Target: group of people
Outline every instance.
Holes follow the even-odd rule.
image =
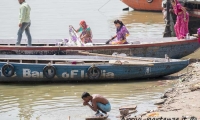
[[[114,25],[115,25],[117,30],[116,31],[116,35],[113,37],[108,41],[107,40],[107,44],[127,44],[127,42],[126,38],[129,34],[129,32],[125,26],[122,21],[118,20],[116,20],[114,21]],[[74,30],[75,31],[78,33],[79,32],[83,32],[80,34],[80,38],[83,43],[91,43],[92,41],[92,35],[93,37],[92,33],[91,28],[88,26],[84,20],[82,20],[79,25],[80,25],[80,26],[77,30],[73,28],[75,27],[71,26]],[[118,38],[115,40],[113,39]]]
[[[171,0],[171,2],[173,9],[172,11],[177,15],[177,18],[176,23],[174,27],[176,35],[178,39],[184,39],[189,31],[188,30],[189,15],[185,8],[177,1],[179,0]],[[29,5],[24,1],[26,0],[18,0],[21,5],[20,7],[19,22],[18,38],[17,39],[16,45],[20,45],[22,37],[24,30],[28,39],[28,46],[31,46],[32,38],[30,32],[30,27],[31,23],[30,18],[30,13],[31,9]],[[115,19],[114,24],[116,27],[116,35],[106,42],[106,44],[110,44],[114,45],[119,44],[126,44],[128,43],[126,38],[129,34],[129,32],[123,22],[119,20],[116,20]],[[92,37],[93,37],[91,28],[88,26],[84,20],[83,19],[80,23],[80,27],[76,30],[72,27],[77,33],[81,31],[80,38],[83,43],[91,43],[92,41]]]
[[[30,27],[31,23],[30,18],[30,13],[31,9],[29,5],[24,1],[26,0],[18,0],[21,5],[20,7],[19,22],[18,38],[16,44],[16,45],[20,45],[22,37],[23,32],[25,31],[26,35],[28,39],[28,46],[31,46],[32,38],[30,32]],[[115,36],[110,39],[109,43],[112,44],[125,44],[127,43],[126,38],[129,33],[124,24],[119,20],[115,20],[114,23],[117,29],[116,34]],[[75,30],[73,26],[71,26],[77,33],[80,32],[81,32],[80,37],[81,41],[86,44],[87,43],[92,43],[92,37],[93,37],[91,28],[88,26],[84,20],[82,20],[79,25],[81,26],[76,30]],[[117,38],[118,39],[114,41],[115,38]]]
[[[185,8],[177,1],[179,0],[171,0],[171,3],[173,7],[173,11],[177,16],[177,20],[174,28],[175,28],[176,35],[178,39],[184,39],[186,35],[188,32],[188,27],[189,15]],[[21,5],[20,8],[19,23],[18,38],[16,44],[16,45],[20,45],[20,44],[22,37],[23,32],[25,31],[26,34],[28,39],[28,46],[31,46],[32,37],[31,36],[30,31],[29,29],[31,24],[30,17],[30,13],[31,9],[29,5],[24,1],[26,0],[18,0]],[[109,102],[106,98],[102,96],[97,94],[93,95],[88,94],[90,93],[84,92],[82,95],[82,99],[84,100],[83,105],[87,105],[88,106],[93,110],[97,112],[97,114],[100,114],[99,110],[100,111],[105,114],[111,110],[111,106]],[[116,27],[116,35],[110,39],[107,43],[115,45],[116,44],[127,44],[127,42],[126,38],[129,34],[129,32],[121,20],[116,20],[115,19],[114,24]],[[92,42],[92,37],[93,37],[91,29],[86,23],[83,19],[80,23],[80,28],[79,28],[76,30],[72,27],[76,32],[81,32],[80,37],[83,43],[88,43]],[[116,39],[116,40],[113,39],[117,38]],[[88,103],[91,102],[91,104]]]
[[[174,27],[176,35],[178,39],[183,39],[185,38],[187,33],[189,32],[188,29],[189,15],[185,8],[177,1],[179,0],[171,0],[172,8],[173,6],[173,11],[177,16],[177,18],[176,23]],[[111,110],[111,106],[108,100],[102,96],[100,95],[92,95],[92,97],[89,93],[85,92],[82,95],[82,99],[84,100],[83,105],[85,105],[89,106],[92,110],[97,112],[96,115],[102,114],[99,111],[106,114]],[[111,38],[111,40],[117,38],[117,41],[113,42],[110,43],[113,44],[126,44],[126,37],[129,33],[128,31],[122,22],[118,20],[115,20],[114,23],[117,29],[116,33],[118,34]],[[79,30],[83,28],[79,28],[76,32],[81,31]],[[82,37],[83,39],[85,35],[83,35]],[[91,102],[91,105],[88,103]],[[89,35],[88,35],[89,37],[91,36]]]

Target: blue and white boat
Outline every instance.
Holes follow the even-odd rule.
[[[132,57],[128,57],[124,56],[122,57],[107,55],[90,56],[84,55],[51,55],[1,55],[0,58],[0,82],[6,82],[29,81],[87,81],[101,81],[114,80],[112,81],[121,80],[131,80],[143,78],[152,78],[164,76],[172,74],[177,72],[185,68],[188,64],[190,60],[184,60],[164,58],[154,58]]]

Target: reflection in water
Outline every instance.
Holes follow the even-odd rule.
[[[123,22],[127,27],[130,33],[129,39],[134,38],[161,38],[163,37],[163,33],[164,31],[165,25],[163,21],[162,15],[161,13],[149,12],[142,12],[134,11],[130,11],[122,14],[119,19],[123,21]],[[115,29],[114,25],[112,26],[111,27],[112,31],[116,32],[115,31]],[[111,22],[112,25],[114,20],[114,18]]]
[[[122,105],[133,104],[137,104],[139,113],[143,112],[148,109],[152,109],[156,107],[152,104],[152,99],[157,98],[161,95],[161,92],[166,89],[169,85],[165,86],[167,82],[161,81],[163,82],[146,82],[141,82],[115,83],[81,84],[49,84],[37,85],[39,84],[31,85],[0,85],[1,89],[0,90],[1,101],[0,102],[0,114],[1,118],[8,120],[12,120],[18,118],[21,120],[25,119],[26,120],[33,120],[37,119],[44,120],[48,119],[49,120],[62,120],[67,119],[70,115],[72,120],[83,120],[86,116],[94,114],[88,107],[83,107],[82,104],[81,95],[83,91],[87,91],[92,94],[97,93],[101,94],[108,98],[111,103],[112,107],[112,111],[110,114],[110,119],[116,119],[115,116],[119,115],[118,108]]]
[[[136,23],[147,24],[164,24],[162,17],[162,14],[161,13],[151,12],[146,12],[134,11],[130,11],[121,15],[121,19],[123,20],[125,24],[132,24]]]
[[[31,22],[32,20],[31,28],[31,32],[33,39],[40,39],[67,38],[69,37],[68,32],[68,26],[71,25],[78,29],[80,20],[85,20],[92,29],[94,38],[107,38],[111,36],[115,31],[113,23],[113,20],[118,19],[122,19],[129,29],[131,33],[131,37],[145,38],[148,37],[161,37],[164,30],[164,23],[162,17],[162,13],[142,12],[131,11],[129,12],[121,10],[127,6],[120,1],[112,0],[107,4],[99,10],[98,10],[101,6],[107,2],[107,0],[88,0],[87,2],[82,0],[72,0],[74,1],[66,0],[59,0],[59,2],[52,0],[40,0],[40,2],[35,1],[31,0],[26,0],[31,6],[32,10],[31,11]],[[2,17],[0,20],[0,22],[5,24],[0,24],[0,28],[5,28],[0,30],[0,38],[17,38],[18,22],[18,18],[19,6],[18,1],[11,2],[7,0],[1,0],[0,7],[0,14]],[[27,38],[24,34],[22,38]]]

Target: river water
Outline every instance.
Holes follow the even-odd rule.
[[[68,27],[69,25],[73,25],[75,28],[79,28],[79,22],[84,19],[91,28],[93,32],[93,38],[109,38],[115,34],[115,27],[113,23],[114,19],[121,19],[128,28],[131,33],[129,37],[138,37],[136,38],[145,37],[162,37],[162,33],[165,26],[162,17],[161,13],[131,12],[126,11],[122,11],[123,8],[128,7],[118,0],[111,0],[106,5],[105,3],[109,0],[86,0],[88,1],[80,0],[58,0],[60,1],[52,0],[41,0],[39,1],[27,0],[31,7],[32,8],[31,13],[31,19],[32,23],[31,28],[31,32],[33,39],[42,38],[69,38]],[[17,38],[18,23],[18,19],[19,5],[17,1],[1,0],[0,7],[0,17],[1,15],[0,22],[0,38]],[[24,33],[24,39],[26,37]]]
[[[132,82],[128,81],[128,82],[125,81],[120,83],[103,83],[71,84],[30,84],[26,85],[22,84],[12,84],[5,85],[7,84],[0,85],[0,115],[2,120],[67,120],[69,115],[72,120],[84,120],[85,117],[90,116],[94,114],[89,108],[82,105],[81,95],[83,91],[87,91],[91,93],[91,94],[96,93],[101,94],[108,98],[112,106],[112,112],[109,112],[110,120],[117,120],[116,116],[119,116],[118,108],[123,105],[127,105],[134,104],[138,105],[138,114],[147,110],[155,109],[157,107],[153,105],[153,99],[160,97],[162,92],[169,87],[171,87],[171,84],[168,84],[164,81],[151,81]]]
[[[83,107],[81,97],[82,92],[87,91],[93,94],[98,93],[103,95],[108,98],[112,106],[112,112],[109,113],[111,120],[115,120],[119,114],[118,109],[121,105],[134,104],[138,105],[138,114],[147,110],[154,109],[157,107],[153,105],[153,100],[157,98],[168,88],[172,86],[172,84],[166,84],[166,81],[152,80],[154,81],[138,81],[132,82],[128,81],[112,83],[102,83],[70,84],[66,83],[60,84],[0,84],[0,119],[5,120],[67,120],[69,115],[72,120],[82,120],[87,116],[95,114],[87,107]],[[79,25],[79,21],[84,19],[92,29],[94,38],[109,38],[115,34],[115,28],[112,22],[116,19],[121,19],[130,31],[130,38],[162,38],[165,25],[164,24],[161,13],[124,11],[121,10],[126,7],[128,7],[118,0],[111,0],[106,4],[107,0],[58,0],[60,1],[52,0],[42,0],[38,1],[34,0],[26,0],[30,5],[32,9],[31,14],[32,25],[31,26],[31,32],[33,39],[40,38],[65,38],[69,37],[68,32],[68,26],[73,25],[76,29]],[[1,0],[0,5],[0,38],[17,38],[18,22],[18,17],[19,5],[17,0]]]

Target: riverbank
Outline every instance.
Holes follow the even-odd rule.
[[[143,114],[145,118],[148,117],[153,117],[172,118],[179,118],[179,120],[183,118],[183,117],[186,118],[196,117],[198,119],[192,119],[195,120],[200,120],[200,74],[200,63],[198,62],[196,63],[194,63],[188,66],[188,71],[184,74],[180,75],[176,85],[172,88],[166,91],[163,95],[160,100],[157,100],[157,103],[158,109],[153,112],[149,113]]]

